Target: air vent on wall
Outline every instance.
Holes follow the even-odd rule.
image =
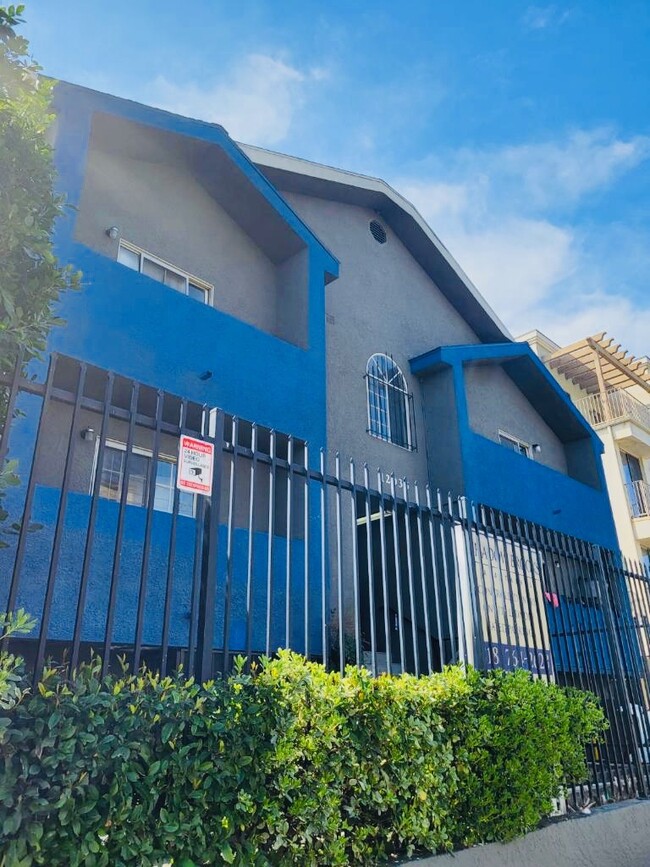
[[[387,242],[387,237],[386,230],[379,221],[372,219],[369,224],[369,229],[371,233],[374,238],[379,244],[383,244]]]

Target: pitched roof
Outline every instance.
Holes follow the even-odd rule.
[[[491,307],[414,206],[383,180],[328,166],[241,143],[242,150],[280,191],[299,193],[367,208],[376,211],[389,226],[441,291],[469,324],[481,340],[488,343],[508,341],[513,337]]]

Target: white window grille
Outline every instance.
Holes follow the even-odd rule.
[[[121,239],[118,251],[118,262],[149,277],[162,283],[177,291],[203,303],[210,304],[213,286],[152,255],[132,244]]]
[[[532,457],[532,450],[531,445],[510,434],[500,431],[498,433],[498,440],[500,444],[526,457]]]
[[[176,483],[176,461],[172,456],[159,455],[156,462],[155,474],[152,479],[153,452],[134,446],[129,466],[128,488],[126,498],[127,504],[143,507],[147,505],[149,486],[153,483],[155,487],[153,508],[157,511],[172,513]],[[126,456],[126,445],[120,441],[106,440],[101,467],[98,466],[98,448],[95,458],[95,470],[90,490],[92,494],[96,472],[100,473],[99,495],[104,498],[119,502],[122,494]],[[194,515],[195,498],[193,494],[183,491],[179,491],[179,514],[190,517]]]
[[[409,393],[404,375],[393,359],[387,355],[378,353],[371,356],[367,364],[366,376],[367,388],[368,432],[373,436],[407,449],[415,449],[414,427],[412,419],[412,397]]]

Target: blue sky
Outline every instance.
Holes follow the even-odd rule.
[[[523,0],[420,0],[372,3],[202,0],[185,5],[161,0],[113,0],[108,4],[79,0],[27,0],[25,32],[35,56],[48,74],[224,125],[235,139],[384,178],[412,200],[515,335],[536,326],[561,343],[606,330],[637,355],[650,354],[650,3],[624,0],[529,4]]]

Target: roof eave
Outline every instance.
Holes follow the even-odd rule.
[[[490,343],[514,340],[512,335],[445,246],[435,234],[415,207],[386,182],[380,179],[320,164],[253,146],[240,144],[241,148],[257,166],[268,174],[273,183],[288,192],[294,192],[356,204],[378,211],[451,303],[469,323],[480,339]]]

